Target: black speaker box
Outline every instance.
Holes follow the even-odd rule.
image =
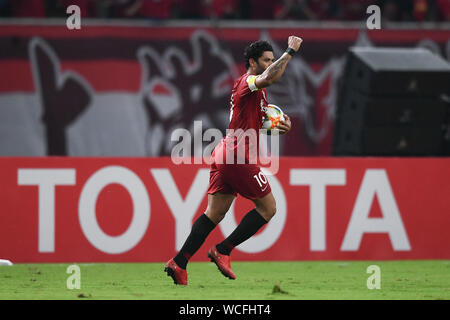
[[[359,156],[418,156],[441,155],[443,146],[442,143],[442,127],[402,127],[382,126],[376,127],[350,126],[345,129],[340,131],[341,136],[338,143],[334,149],[334,155]]]
[[[445,106],[445,112],[446,112],[445,116],[445,120],[443,126],[443,155],[448,156],[450,156],[450,93],[449,95],[445,95],[441,98]]]
[[[344,118],[343,120],[352,125],[362,124],[369,127],[378,126],[403,126],[432,127],[441,125],[446,115],[446,106],[440,98],[422,98],[400,97],[385,97],[364,95],[358,92],[352,92],[342,96],[340,100],[339,111],[336,118]]]
[[[438,56],[425,49],[358,48],[352,48],[349,52],[340,87],[334,131],[333,155],[376,156],[421,156],[444,155],[450,145],[450,141],[444,139],[445,134],[450,137],[450,126],[445,130],[449,120],[448,105],[442,97],[450,91],[450,64]]]
[[[346,96],[336,120],[340,125],[335,128],[335,134],[334,155],[369,155],[376,156],[415,155],[420,156],[425,155],[440,154],[442,147],[442,128],[445,117],[445,107],[439,99],[412,99],[368,97],[357,93]]]
[[[450,64],[435,54],[426,49],[418,48],[351,48],[347,57],[344,79],[345,85],[349,87],[353,90],[372,95],[398,95],[419,96],[435,96],[449,91],[450,85]]]

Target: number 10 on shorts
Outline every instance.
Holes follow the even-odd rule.
[[[264,174],[260,171],[258,174],[253,176],[256,180],[258,183],[261,189],[262,187],[263,189],[263,185],[267,185],[267,179]]]

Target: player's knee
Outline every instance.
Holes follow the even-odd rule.
[[[208,208],[206,212],[206,214],[210,220],[216,224],[220,223],[221,219],[222,221],[226,214],[226,210],[225,212],[222,210],[211,210]]]
[[[221,221],[225,216],[227,212],[225,211],[219,211],[221,212],[217,212],[216,216],[219,221]]]
[[[276,213],[276,205],[274,204],[275,205],[266,206],[263,208],[259,208],[259,210],[258,210],[263,216],[267,221],[270,221]]]

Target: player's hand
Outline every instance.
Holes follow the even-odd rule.
[[[294,36],[289,36],[288,41],[288,46],[297,52],[299,49],[302,43],[302,38]]]
[[[285,113],[284,116],[285,120],[280,120],[280,121],[276,128],[278,129],[280,134],[284,134],[291,130],[291,121],[289,117]]]

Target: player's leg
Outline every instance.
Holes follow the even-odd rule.
[[[208,255],[216,264],[223,275],[235,280],[235,276],[231,268],[229,255],[234,248],[248,239],[264,226],[274,215],[276,211],[276,207],[275,200],[271,192],[271,189],[267,179],[261,171],[259,167],[251,165],[247,166],[233,166],[232,174],[228,175],[231,187],[245,197],[252,200],[255,204],[255,208],[246,214],[233,232],[223,241],[209,250]]]
[[[255,204],[255,208],[245,215],[237,227],[224,241],[217,245],[218,252],[224,255],[229,255],[233,248],[248,239],[267,223],[274,215],[276,211],[276,203],[271,191],[271,188],[268,179],[257,165],[237,165],[232,167],[229,176],[229,182],[233,189],[240,194],[245,197],[252,200]]]
[[[208,194],[208,205],[205,214],[209,219],[217,225],[224,218],[236,196],[237,195],[231,194],[227,194],[219,192],[214,194]]]
[[[226,194],[217,192],[213,194],[208,194],[208,206],[206,212],[196,219],[193,225],[190,233],[177,255],[166,264],[165,270],[169,276],[171,276],[175,284],[187,285],[187,275],[186,268],[189,260],[198,250],[204,242],[208,235],[223,218],[230,207],[235,197],[235,194]]]
[[[276,201],[271,191],[270,193],[261,198],[256,199],[252,200],[255,204],[255,209],[268,223],[276,213]]]
[[[276,214],[276,203],[271,191],[270,193],[261,198],[252,200],[255,204],[256,207],[245,215],[237,227],[226,239],[216,246],[219,253],[226,255],[230,255],[231,251],[237,246],[250,238],[269,221]]]
[[[208,206],[205,213],[195,220],[190,233],[182,247],[174,259],[178,266],[185,269],[189,260],[201,246],[209,234],[223,218],[230,207],[235,197],[233,194],[214,193],[216,194],[208,194]]]
[[[255,208],[246,214],[233,232],[223,241],[208,251],[208,256],[217,266],[223,275],[231,279],[237,278],[231,268],[230,252],[237,246],[250,238],[270,220],[274,215],[276,211],[275,200],[271,192],[261,198],[253,200],[256,206]]]

